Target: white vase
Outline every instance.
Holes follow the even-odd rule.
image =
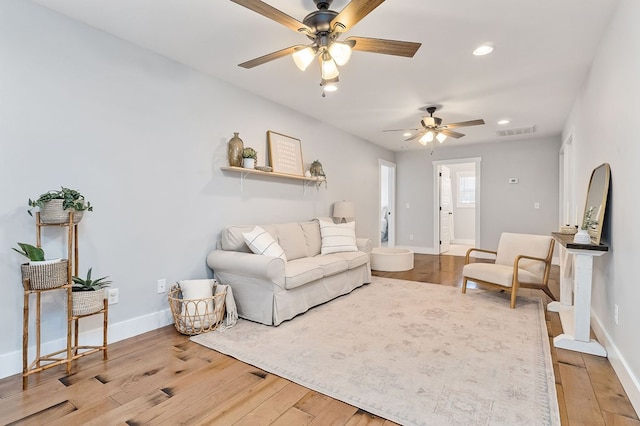
[[[255,167],[255,159],[251,158],[243,158],[243,168],[254,169]]]
[[[588,230],[584,229],[579,229],[577,233],[575,234],[573,242],[575,243],[582,244],[590,244],[591,240]]]

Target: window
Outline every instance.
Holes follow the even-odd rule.
[[[468,172],[457,172],[457,190],[457,207],[462,208],[468,208],[475,207],[475,187],[476,183],[475,178],[475,173],[470,171]]]

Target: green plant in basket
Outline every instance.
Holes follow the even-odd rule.
[[[61,190],[51,190],[42,194],[36,200],[29,199],[28,203],[31,208],[27,211],[31,215],[33,215],[31,210],[36,207],[43,208],[46,202],[53,200],[63,200],[63,210],[74,209],[77,211],[93,211],[93,208],[89,202],[85,200],[84,196],[78,191],[65,187],[61,187]]]
[[[11,248],[16,252],[26,257],[31,261],[44,261],[45,257],[43,249],[26,243],[16,243],[20,246],[20,250],[16,248]]]
[[[107,280],[108,276],[103,277],[95,279],[91,279],[92,272],[92,268],[89,268],[86,278],[82,278],[75,276],[72,277],[73,284],[72,285],[72,291],[76,292],[79,291],[96,291],[109,286],[113,282]]]

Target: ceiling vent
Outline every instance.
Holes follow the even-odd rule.
[[[531,134],[535,132],[535,125],[531,125],[531,126],[516,128],[497,130],[496,131],[497,136],[503,137],[510,136],[516,136],[528,134]]]

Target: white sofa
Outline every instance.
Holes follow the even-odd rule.
[[[277,325],[315,306],[347,293],[364,284],[371,282],[370,254],[373,242],[365,238],[355,238],[358,251],[340,252],[321,255],[322,239],[318,219],[312,221],[265,225],[259,225],[272,236],[283,249],[287,259],[252,253],[242,235],[253,230],[254,226],[231,226],[223,230],[217,248],[208,255],[207,262],[219,283],[231,286],[240,317],[269,325]]]

